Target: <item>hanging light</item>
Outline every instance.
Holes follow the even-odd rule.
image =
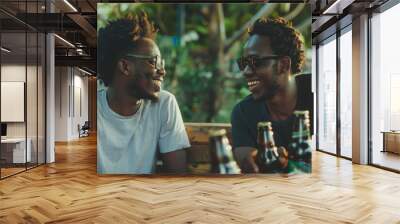
[[[75,12],[79,12],[78,11],[68,0],[63,0],[65,3],[66,4]]]
[[[10,53],[12,51],[4,47],[1,47],[1,51],[3,51],[7,53]]]

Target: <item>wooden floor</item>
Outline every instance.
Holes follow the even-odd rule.
[[[25,166],[24,168],[1,168],[1,176],[2,178],[18,173],[26,170]]]
[[[80,141],[56,145],[56,163],[39,167],[0,181],[0,223],[178,223],[329,223],[400,223],[400,175],[369,166],[352,165],[350,161],[341,159],[318,152],[313,156],[313,173],[309,175],[299,175],[287,177],[266,175],[233,177],[168,177],[96,176],[96,139],[91,137]]]
[[[374,151],[373,158],[373,163],[378,165],[386,167],[397,170],[400,170],[400,154],[396,154],[391,152],[383,152],[376,150],[378,151]]]
[[[1,168],[1,178],[5,178],[12,175],[22,172],[28,169],[32,169],[36,167],[38,165],[36,164],[27,164],[27,166],[25,169],[25,165],[21,165],[23,166],[22,168],[20,164],[19,167],[13,167]]]

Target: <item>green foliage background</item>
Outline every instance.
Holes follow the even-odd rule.
[[[159,29],[156,41],[166,62],[166,68],[167,74],[162,88],[173,93],[177,99],[185,122],[218,122],[229,123],[231,112],[235,104],[250,93],[244,79],[234,63],[236,58],[240,56],[242,47],[248,36],[244,35],[234,43],[224,57],[226,63],[222,65],[215,63],[214,57],[210,53],[210,34],[209,30],[211,14],[216,12],[211,9],[214,3],[202,4],[166,4],[144,3],[98,3],[98,29],[104,27],[108,21],[124,17],[130,14],[145,11]],[[311,11],[308,4],[268,3],[270,10],[262,16],[272,17],[281,16],[291,21],[294,26],[303,34],[307,59],[303,72],[311,73]],[[228,40],[267,4],[256,3],[231,3],[222,5],[224,20],[222,25],[225,29],[225,35]],[[215,76],[215,69],[224,67],[224,73],[217,83]],[[218,99],[221,103],[217,106],[213,103]],[[210,109],[211,105],[217,110],[213,113]],[[217,91],[216,97],[208,93]]]

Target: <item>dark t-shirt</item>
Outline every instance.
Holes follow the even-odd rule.
[[[256,100],[255,101],[251,94],[237,104],[233,109],[231,117],[232,130],[233,146],[234,148],[244,146],[257,148],[257,123],[261,121],[271,121],[274,134],[275,144],[278,146],[284,146],[286,149],[291,139],[292,126],[294,115],[290,116],[287,120],[277,121],[272,121],[270,117],[270,113],[264,101]],[[313,128],[313,95],[311,87],[311,74],[303,74],[295,76],[298,93],[298,99],[296,105],[295,110],[308,110],[310,113],[311,133],[313,133],[312,126]]]

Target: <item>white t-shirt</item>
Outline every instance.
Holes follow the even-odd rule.
[[[175,98],[171,93],[161,90],[159,94],[159,102],[153,102],[145,99],[136,113],[132,116],[122,116],[113,111],[109,106],[106,97],[106,89],[98,90],[97,106],[98,104],[97,121],[97,172],[100,174],[145,174],[152,173],[155,167],[156,153],[158,147],[161,153],[165,153],[190,147],[190,145],[185,128],[177,102]]]

